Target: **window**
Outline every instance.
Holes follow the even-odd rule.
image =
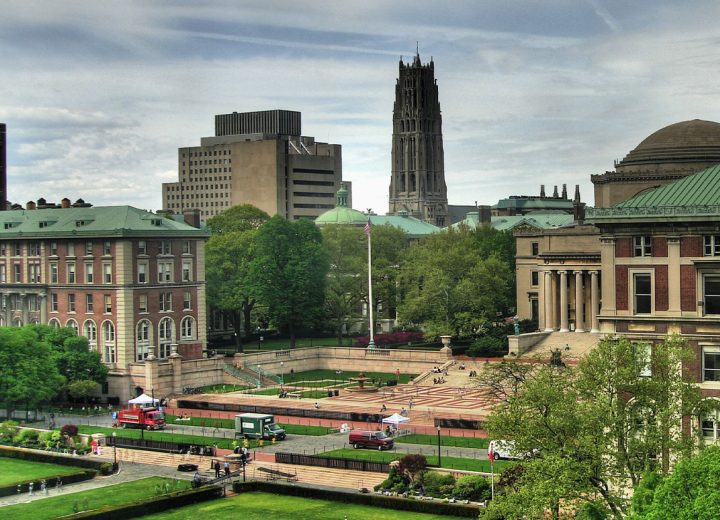
[[[22,280],[22,275],[21,264],[17,263],[13,265],[14,269],[14,282],[19,284]]]
[[[86,320],[83,325],[83,336],[87,337],[89,349],[93,351],[97,349],[97,332],[95,322],[91,320]]]
[[[21,245],[19,242],[15,242],[14,245],[14,256],[21,256]]]
[[[158,262],[158,282],[173,282],[172,276],[173,262]]]
[[[172,310],[172,293],[159,293],[159,305],[160,311],[163,311],[167,312]]]
[[[137,324],[136,337],[136,361],[143,361],[149,355],[150,341],[150,322],[147,320],[142,320]]]
[[[112,264],[110,263],[103,263],[102,268],[103,266],[103,282],[106,284],[111,284],[112,282]]]
[[[634,236],[634,256],[638,257],[647,256],[651,256],[651,236]]]
[[[6,283],[7,281],[6,265],[4,264],[0,264],[0,283]]]
[[[634,314],[651,314],[652,310],[651,274],[633,274],[634,290]]]
[[[29,242],[28,245],[28,256],[39,256],[40,254],[40,244],[37,242]]]
[[[108,363],[114,363],[116,359],[115,358],[115,332],[113,322],[105,321],[102,327],[103,333],[104,355],[104,361]]]
[[[76,271],[75,267],[76,267],[74,262],[68,262],[67,265],[67,283],[75,283],[76,281]]]
[[[54,328],[58,328],[60,327],[60,323],[56,318],[52,318],[54,319],[49,320],[48,325]]]
[[[147,262],[141,262],[139,263],[138,264],[138,283],[143,283],[143,284],[148,282],[147,276],[148,266]]]
[[[104,296],[104,312],[110,314],[108,313],[112,313],[112,299],[111,295],[107,294],[105,295]]]
[[[66,327],[71,328],[74,332],[76,336],[78,333],[78,327],[77,322],[73,319],[71,319],[66,322]]]
[[[531,245],[531,253],[533,256],[537,256],[539,253],[539,243],[537,242],[532,242]]]
[[[720,256],[720,235],[705,235],[704,238],[704,256]]]
[[[713,443],[720,438],[720,410],[717,409],[720,405],[717,401],[717,399],[713,399],[714,403],[714,406],[708,406],[707,409],[711,411],[704,417],[702,419],[700,424],[703,438],[706,441]]]
[[[50,309],[53,313],[58,311],[58,297],[57,293],[51,293],[50,298]]]
[[[146,241],[142,240],[141,240],[139,241],[138,242],[138,254],[147,254],[147,248]]]
[[[76,303],[75,294],[73,293],[69,293],[68,296],[68,312],[73,312],[73,314],[76,310]]]
[[[92,263],[86,263],[85,266],[85,282],[89,284],[93,284],[94,271],[94,267]]]
[[[89,293],[88,292],[85,296],[85,308],[87,313],[92,313],[94,308],[94,305],[93,294]]]
[[[40,264],[28,264],[29,274],[29,283],[40,283]]]
[[[191,300],[191,292],[189,291],[185,291],[183,295],[183,308],[184,310],[188,310],[192,309]]]
[[[720,382],[720,346],[708,346],[702,348],[703,354],[703,382]]]
[[[174,322],[169,318],[163,318],[159,324],[159,329],[158,344],[159,348],[158,357],[162,358],[166,358],[170,355],[173,336]]]
[[[50,283],[58,283],[58,264],[56,263],[51,263],[50,266]]]
[[[720,314],[720,275],[704,275],[703,280],[704,308],[704,314]]]
[[[539,272],[537,271],[532,271],[531,274],[531,285],[534,286],[538,286],[539,282]]]
[[[67,256],[75,256],[75,244],[72,242],[68,242],[67,245]]]
[[[85,255],[88,256],[92,256],[93,254],[93,242],[91,241],[86,241],[85,244]]]
[[[141,313],[147,313],[148,311],[148,298],[147,294],[140,294],[138,300],[138,311]]]
[[[165,255],[169,255],[172,254],[171,241],[164,240],[160,242],[159,250],[159,254]]]
[[[7,245],[5,242],[1,242],[0,245],[0,256],[6,256],[7,252]]]
[[[181,339],[188,340],[194,339],[194,320],[191,316],[186,316],[181,322]]]
[[[103,255],[109,256],[110,254],[111,256],[111,242],[109,241],[104,241],[103,246]]]
[[[49,249],[50,253],[48,253],[52,256],[57,256],[58,250],[57,246],[57,242],[50,242]]]
[[[192,277],[191,278],[192,270],[192,262],[189,260],[183,260],[182,265],[182,281],[187,282],[187,281],[191,281]]]
[[[191,241],[187,240],[183,241],[183,254],[191,254]]]

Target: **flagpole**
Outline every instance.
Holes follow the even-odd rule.
[[[369,217],[365,227],[365,232],[368,238],[368,305],[369,329],[370,339],[367,348],[370,349],[375,349],[374,334],[373,300],[372,283],[372,274],[371,251],[371,227]]]

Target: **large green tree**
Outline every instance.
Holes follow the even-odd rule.
[[[560,510],[578,508],[597,498],[603,509],[615,518],[622,518],[627,512],[626,491],[638,485],[642,473],[650,468],[664,473],[669,470],[669,461],[690,456],[697,439],[682,429],[683,420],[696,414],[700,403],[699,391],[682,368],[691,352],[679,338],[674,336],[652,347],[623,338],[606,338],[576,366],[554,367],[544,364],[536,364],[518,378],[518,371],[505,369],[494,381],[506,378],[508,390],[485,424],[492,437],[515,440],[519,452],[538,450],[538,456],[520,463],[523,467],[512,489],[506,489],[491,506],[487,517],[521,518],[521,511],[532,512],[531,517],[548,514],[557,519]],[[486,370],[493,371],[495,367],[485,366]]]
[[[458,336],[471,336],[479,333],[491,322],[508,314],[514,300],[514,268],[507,253],[494,249],[496,243],[502,243],[501,232],[479,228],[471,230],[464,227],[430,235],[407,249],[401,272],[401,302],[399,306],[399,318],[403,324],[421,325],[429,338],[449,333]]]
[[[254,242],[257,230],[271,218],[266,213],[251,205],[246,204],[233,207],[209,219],[207,225],[212,234],[206,245],[206,277],[208,289],[208,299],[210,307],[224,313],[234,327],[237,349],[242,351],[242,337],[251,335],[251,320],[252,312],[257,303],[256,298],[250,293],[248,279],[250,262],[253,256]]]
[[[20,407],[32,408],[56,395],[62,388],[65,380],[59,372],[53,353],[52,347],[40,338],[34,328],[25,326],[21,328],[9,327],[0,327],[0,402],[2,402],[8,417]]]
[[[40,341],[47,343],[53,351],[52,358],[55,362],[59,372],[68,384],[78,381],[92,380],[99,385],[107,380],[108,368],[102,361],[100,353],[89,349],[88,339],[83,336],[78,336],[72,328],[35,324],[26,326],[36,333]]]
[[[255,256],[250,264],[249,291],[267,305],[270,319],[274,325],[290,334],[290,348],[295,346],[296,333],[298,329],[315,326],[324,316],[324,305],[326,278],[329,268],[328,252],[323,248],[321,231],[310,221],[305,219],[292,222],[275,215],[257,231]]]

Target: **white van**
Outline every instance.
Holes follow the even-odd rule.
[[[519,453],[515,451],[515,442],[511,440],[493,440],[489,442],[488,453],[493,453],[493,460],[519,460],[528,458],[534,455],[538,451],[533,449],[532,452],[526,453]]]

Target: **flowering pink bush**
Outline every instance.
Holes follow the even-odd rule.
[[[379,346],[386,345],[406,345],[410,342],[418,342],[423,341],[424,337],[422,332],[394,332],[390,333],[377,334],[374,337],[375,344]],[[369,342],[369,336],[356,337],[356,345],[366,347]]]

